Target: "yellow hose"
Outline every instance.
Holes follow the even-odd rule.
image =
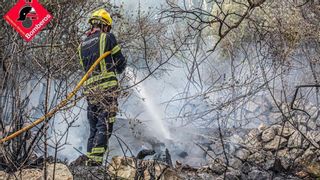
[[[73,90],[73,91],[68,94],[66,98],[67,99],[62,100],[56,107],[46,114],[40,118],[36,120],[31,124],[25,127],[0,140],[0,144],[1,144],[14,138],[18,136],[24,132],[30,129],[44,121],[46,118],[50,118],[51,117],[62,108],[67,105],[68,101],[74,96],[88,78],[93,71],[98,64],[99,66],[100,61],[106,57],[111,54],[111,51],[107,51],[98,58],[90,68],[77,85]]]

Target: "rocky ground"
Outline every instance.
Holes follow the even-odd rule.
[[[253,180],[257,179],[262,180],[274,179],[278,180],[285,179],[316,179],[320,177],[320,152],[319,148],[320,138],[320,130],[299,124],[294,126],[287,122],[285,125],[277,124],[270,126],[261,125],[260,127],[249,131],[242,136],[232,134],[224,140],[223,147],[221,142],[217,139],[210,144],[201,146],[206,155],[207,164],[200,167],[192,167],[178,161],[172,162],[169,152],[165,153],[165,158],[154,160],[143,160],[145,156],[133,157],[114,156],[108,165],[98,167],[86,167],[83,163],[86,157],[81,157],[68,166],[61,164],[56,164],[56,172],[55,179],[167,179],[171,180],[180,179],[244,179]],[[43,172],[38,169],[26,169],[21,172],[17,172],[11,175],[4,172],[0,172],[0,179],[38,179],[43,177]],[[49,179],[53,177],[53,163],[48,168]],[[184,158],[193,159],[186,154]],[[145,151],[150,154],[154,154],[149,151]]]
[[[320,132],[317,130],[300,124],[294,127],[288,122],[284,126],[280,125],[275,125],[268,127],[263,125],[256,129],[251,130],[245,137],[239,141],[239,145],[232,155],[229,165],[235,169],[241,170],[242,180],[245,177],[249,179],[270,179],[271,177],[274,179],[297,179],[301,178],[306,179],[311,179],[320,177],[320,152],[319,148],[320,138]]]
[[[35,168],[31,169],[24,169],[20,171],[18,171],[14,173],[7,173],[3,171],[0,171],[0,180],[26,180],[40,180],[44,178],[44,175],[43,170]],[[49,164],[47,170],[47,179],[50,180],[70,180],[74,179],[72,174],[66,165],[59,163],[54,164]]]

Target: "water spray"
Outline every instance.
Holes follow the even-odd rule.
[[[152,120],[153,126],[152,128],[160,135],[161,135],[163,139],[167,139],[168,140],[173,139],[170,137],[170,133],[168,130],[165,126],[163,122],[162,116],[157,106],[154,102],[153,98],[148,93],[142,83],[136,84],[136,82],[140,82],[140,78],[134,73],[132,68],[128,67],[126,69],[126,76],[128,77],[130,85],[134,86],[137,93],[143,100],[143,104],[145,107]]]

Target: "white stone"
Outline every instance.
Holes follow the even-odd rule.
[[[47,172],[48,170],[48,180],[53,180],[53,172],[54,168],[55,168],[55,175],[54,180],[73,180],[73,176],[72,174],[66,165],[60,163],[56,163],[56,165],[54,166],[54,164],[50,164],[48,167]]]
[[[268,142],[275,138],[275,136],[276,134],[274,129],[273,128],[269,128],[264,131],[263,132],[261,138],[263,143],[264,142]]]
[[[287,145],[287,141],[286,139],[282,137],[277,135],[273,140],[265,144],[264,147],[265,150],[270,150],[272,151],[280,149],[286,146]]]
[[[247,159],[250,154],[250,151],[249,151],[245,149],[240,149],[236,151],[234,156],[238,158],[243,161]]]
[[[300,148],[302,145],[302,135],[297,131],[295,131],[290,137],[288,141],[288,148]]]

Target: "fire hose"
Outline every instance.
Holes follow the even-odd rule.
[[[34,127],[42,122],[46,119],[51,117],[57,112],[65,106],[67,105],[68,101],[70,101],[72,97],[76,95],[76,94],[84,83],[89,77],[97,65],[106,57],[111,54],[111,51],[107,51],[98,58],[86,73],[79,82],[73,90],[69,93],[65,99],[61,101],[58,105],[46,114],[33,122],[30,125],[26,126],[19,130],[4,138],[0,140],[0,144],[1,144],[14,138],[25,132]]]

